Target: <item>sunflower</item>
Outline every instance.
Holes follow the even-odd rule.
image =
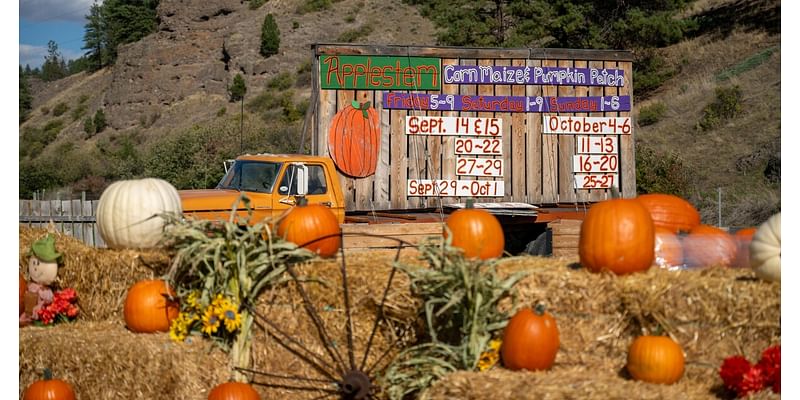
[[[222,315],[223,311],[227,309],[233,308],[233,305],[230,299],[225,297],[221,294],[217,294],[211,304],[215,311],[218,315]]]
[[[206,310],[202,318],[203,325],[202,332],[211,335],[215,333],[218,329],[220,325],[220,320],[219,316],[215,311],[214,307],[209,306]]]
[[[225,327],[228,332],[233,332],[238,329],[241,325],[241,315],[237,312],[235,307],[232,304],[228,307],[223,309],[220,315],[224,322]]]
[[[500,357],[499,350],[502,343],[502,339],[492,339],[488,345],[488,349],[481,354],[478,363],[478,367],[479,371],[484,371],[490,369],[498,362]]]
[[[185,339],[188,334],[188,326],[192,321],[190,316],[188,320],[186,313],[180,313],[178,318],[173,319],[170,326],[169,335],[171,339],[177,342],[181,342]]]
[[[198,300],[198,299],[200,295],[200,291],[196,290],[190,293],[187,297],[185,303],[187,305],[189,309],[194,310],[200,310],[200,306]]]

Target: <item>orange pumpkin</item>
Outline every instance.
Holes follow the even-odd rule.
[[[657,193],[640,195],[636,199],[649,211],[655,227],[664,227],[675,233],[682,231],[687,232],[696,226],[700,224],[700,215],[697,209],[689,202],[677,196],[673,195]]]
[[[176,295],[175,291],[167,286],[166,282],[162,280],[145,280],[135,283],[128,291],[124,305],[124,318],[128,329],[134,332],[147,333],[168,331],[172,320],[178,317],[179,311],[179,305],[174,299]]]
[[[320,204],[309,204],[305,198],[299,198],[296,205],[280,220],[277,230],[277,234],[285,239],[320,255],[325,258],[334,256],[341,246],[341,228],[335,215],[330,209]],[[322,239],[320,239],[330,235],[337,235]]]
[[[737,252],[737,247],[736,242],[729,233],[717,227],[701,224],[692,229],[687,236],[683,238],[684,255],[687,266],[693,268],[717,265],[728,267],[732,265],[735,259]]]
[[[527,307],[519,310],[509,321],[504,331],[501,352],[503,364],[506,368],[513,370],[543,370],[551,368],[554,363],[560,345],[559,332],[556,321],[553,316],[545,311],[543,306],[539,304],[533,309]]]
[[[257,391],[249,384],[238,382],[228,382],[215,386],[209,393],[208,400],[260,400],[260,397]]]
[[[627,358],[627,370],[634,379],[651,383],[670,384],[677,382],[682,376],[684,372],[685,361],[682,349],[680,345],[667,336],[639,336],[630,345]]]
[[[656,227],[655,232],[655,265],[668,269],[676,269],[683,265],[684,261],[683,249],[680,238],[670,230],[662,227]]]
[[[757,229],[756,227],[749,227],[738,230],[733,236],[737,244],[737,255],[733,265],[734,267],[743,268],[750,268],[750,252],[749,250],[750,244]]]
[[[463,249],[465,257],[470,258],[488,259],[500,257],[503,253],[505,245],[503,229],[495,216],[484,210],[473,208],[474,200],[468,198],[466,208],[457,210],[450,214],[446,220],[446,224],[452,236],[451,245]],[[446,238],[449,233],[445,232]]]
[[[50,369],[44,369],[44,379],[34,382],[24,390],[23,400],[75,400],[76,396],[70,384],[65,381],[58,379],[53,379]]]
[[[19,273],[19,313],[22,314],[24,310],[24,301],[25,293],[27,289],[27,283],[24,277],[20,271]]]
[[[358,178],[366,177],[374,174],[377,166],[381,140],[380,122],[376,110],[370,107],[370,101],[363,104],[354,101],[335,115],[330,125],[328,137],[328,151],[335,164],[344,174]]]
[[[579,241],[579,250],[580,264],[592,272],[610,271],[618,275],[648,270],[654,261],[655,237],[655,229],[649,213],[638,201],[631,199],[610,199],[592,205],[586,215],[581,227]]]

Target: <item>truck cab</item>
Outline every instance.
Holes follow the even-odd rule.
[[[252,213],[250,224],[279,217],[295,205],[295,196],[305,196],[310,204],[320,204],[330,208],[341,224],[344,220],[345,212],[344,198],[340,186],[340,181],[332,160],[328,157],[293,154],[250,154],[239,156],[230,163],[226,163],[226,173],[214,189],[190,190],[179,190],[184,216],[188,218],[215,219],[228,219],[231,211],[235,206],[238,216],[247,217],[247,206],[242,203],[236,204],[242,194],[246,195],[250,202],[249,206]]]

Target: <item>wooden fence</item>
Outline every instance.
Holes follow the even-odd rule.
[[[90,246],[99,247],[106,247],[105,243],[99,233],[97,228],[95,215],[99,200],[87,200],[78,199],[74,200],[19,200],[19,224],[30,227],[46,228],[52,222],[58,231],[74,237]]]

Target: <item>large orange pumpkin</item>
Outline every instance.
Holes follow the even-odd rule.
[[[638,336],[629,347],[626,369],[634,379],[652,383],[669,384],[677,382],[682,376],[684,372],[685,361],[682,349],[680,345],[667,336]]]
[[[330,209],[320,204],[309,204],[305,198],[299,198],[296,205],[280,220],[276,233],[287,240],[318,254],[322,257],[331,257],[335,255],[341,246],[341,228],[335,215]],[[336,235],[322,239],[320,239],[330,235]]]
[[[25,293],[27,289],[27,283],[24,277],[20,271],[19,273],[19,313],[22,314],[24,310],[24,301]]]
[[[717,265],[727,267],[731,266],[735,259],[737,252],[737,247],[736,242],[729,233],[717,227],[702,224],[693,228],[683,240],[684,251],[684,255],[687,266],[693,268]]]
[[[687,232],[696,226],[700,224],[700,215],[697,209],[689,202],[677,196],[673,195],[657,193],[640,195],[636,199],[649,211],[655,227],[663,227],[668,229],[675,233],[682,231]]]
[[[380,122],[376,110],[370,107],[370,101],[363,104],[354,101],[335,115],[330,125],[328,137],[328,149],[331,157],[338,168],[345,174],[357,178],[366,177],[374,174],[377,166],[381,140]]]
[[[680,238],[669,229],[661,227],[656,227],[655,232],[655,265],[668,269],[679,269],[684,263],[684,253]]]
[[[53,379],[50,369],[44,369],[44,379],[36,381],[26,388],[23,396],[23,400],[75,400],[76,397],[70,384],[60,379]]]
[[[520,309],[509,321],[504,331],[501,349],[502,362],[505,367],[512,370],[542,370],[549,369],[553,365],[560,346],[559,331],[554,317],[545,311],[543,306],[539,304],[533,309],[528,307]]]
[[[466,258],[479,258],[484,260],[499,257],[503,254],[505,243],[503,229],[495,216],[484,210],[473,208],[474,201],[469,199],[464,209],[456,210],[447,217],[446,224],[452,236],[451,245],[462,249]]]
[[[631,199],[610,199],[592,205],[586,215],[581,227],[579,241],[579,255],[581,265],[593,272],[610,271],[618,275],[647,270],[654,263],[655,229],[649,213],[638,201]]]
[[[208,400],[260,400],[260,397],[257,391],[249,384],[238,382],[228,382],[215,386],[209,393]]]
[[[749,227],[738,230],[733,236],[737,244],[737,254],[733,266],[739,268],[750,268],[750,253],[749,248],[757,228],[755,227]]]
[[[167,286],[166,282],[162,280],[145,280],[135,283],[128,291],[124,305],[124,318],[128,329],[134,332],[147,333],[168,331],[172,320],[178,317],[179,311],[179,305],[174,299],[176,295],[175,291]]]

